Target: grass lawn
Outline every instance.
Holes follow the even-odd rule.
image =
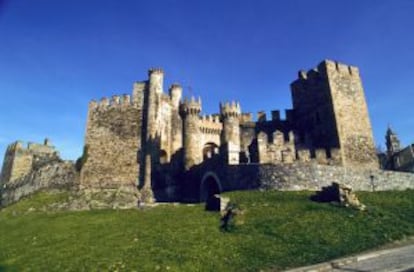
[[[0,211],[0,271],[257,271],[261,269],[281,269],[315,263],[361,251],[414,234],[414,190],[399,192],[358,193],[361,202],[367,205],[368,210],[364,212],[309,201],[310,192],[232,192],[227,194],[244,212],[236,217],[236,226],[228,233],[219,230],[219,214],[204,211],[202,205],[161,205],[154,208],[142,210],[102,210],[77,212],[45,211],[41,207],[69,197],[67,193],[55,194],[40,193]]]

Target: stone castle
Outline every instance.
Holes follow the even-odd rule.
[[[331,61],[323,61],[318,67],[307,72],[301,71],[297,79],[291,84],[293,103],[293,110],[286,110],[286,120],[281,120],[279,111],[273,111],[271,119],[267,120],[265,113],[259,113],[258,120],[254,122],[250,113],[243,113],[239,104],[235,102],[220,103],[219,112],[211,115],[200,115],[202,108],[201,99],[182,99],[182,87],[176,83],[171,86],[168,94],[164,93],[163,79],[164,73],[159,69],[153,69],[149,71],[147,80],[134,83],[132,95],[114,96],[110,99],[104,97],[100,102],[90,101],[85,142],[87,157],[81,173],[81,186],[108,187],[133,184],[139,180],[142,187],[150,186],[151,182],[154,189],[165,187],[162,180],[179,178],[182,173],[214,156],[220,156],[223,162],[228,164],[253,163],[290,163],[297,160],[302,161],[316,160],[322,164],[332,164],[353,167],[378,168],[378,165],[369,117],[358,68]]]
[[[286,110],[286,119],[280,119],[280,110],[272,111],[269,120],[264,112],[259,112],[255,122],[251,113],[244,113],[240,104],[235,101],[220,103],[219,112],[203,116],[201,98],[182,99],[182,86],[175,84],[170,86],[167,94],[163,88],[164,72],[160,69],[150,69],[146,80],[134,83],[131,95],[115,95],[111,98],[103,98],[97,103],[94,99],[89,103],[84,150],[82,157],[77,162],[78,177],[76,183],[81,190],[112,190],[122,188],[129,190],[138,190],[142,201],[168,201],[188,199],[199,200],[201,195],[236,189],[247,189],[256,187],[258,180],[254,176],[264,177],[268,171],[276,172],[282,169],[299,169],[305,165],[314,165],[331,169],[353,169],[357,171],[378,171],[379,166],[366,102],[358,68],[325,59],[315,68],[308,71],[300,71],[296,80],[291,83],[293,109]],[[30,147],[25,151],[15,144],[7,150],[0,181],[4,186],[36,169],[36,158],[44,158],[38,152],[48,157],[45,161],[54,161],[54,150],[46,143],[36,151]],[[206,175],[215,180],[212,190]],[[20,152],[29,152],[28,156],[15,156]]]

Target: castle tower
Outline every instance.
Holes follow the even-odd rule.
[[[326,148],[340,148],[340,158],[343,166],[369,168],[373,169],[378,168],[378,164],[369,116],[358,68],[329,60],[324,60],[318,67],[307,72],[301,71],[298,79],[291,84],[294,111],[295,125],[301,141],[306,143],[311,149]]]
[[[220,104],[220,113],[223,124],[222,139],[222,144],[226,145],[227,161],[230,164],[239,164],[240,144],[240,124],[239,119],[241,111],[239,103],[233,102],[230,103]]]
[[[154,68],[148,71],[148,87],[146,95],[144,99],[144,119],[145,139],[143,139],[142,150],[142,156],[141,161],[144,165],[140,168],[145,172],[140,175],[143,180],[141,183],[141,191],[142,197],[145,202],[153,202],[152,183],[151,185],[152,177],[152,170],[155,163],[159,161],[159,134],[157,125],[161,94],[163,93],[163,83],[164,73],[162,69]]]
[[[148,73],[149,79],[148,93],[147,102],[148,100],[147,106],[147,114],[146,118],[147,122],[147,139],[151,138],[155,138],[157,133],[157,121],[160,102],[160,96],[163,91],[163,83],[164,73],[162,69],[150,69]]]
[[[397,152],[401,150],[400,140],[399,139],[397,135],[391,128],[392,127],[388,127],[385,138],[386,139],[386,143],[387,151],[388,155],[391,156]]]
[[[182,94],[182,87],[178,84],[172,84],[169,90],[169,94],[171,102],[172,107],[171,118],[171,147],[170,154],[173,155],[182,147],[182,123],[181,118],[179,114],[179,105],[181,100]]]
[[[183,119],[183,123],[184,151],[184,166],[185,170],[189,170],[193,166],[198,164],[202,162],[203,158],[202,154],[202,150],[200,142],[200,129],[199,125],[200,121],[201,103],[200,98],[197,102],[193,96],[190,101],[186,100],[180,105],[180,113]]]

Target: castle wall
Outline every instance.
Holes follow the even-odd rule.
[[[138,184],[139,167],[138,162],[138,152],[141,146],[142,116],[142,107],[140,103],[138,90],[136,90],[132,104],[129,96],[125,95],[121,98],[115,95],[111,100],[107,98],[102,99],[100,103],[92,101],[89,106],[85,143],[84,164],[81,171],[81,186],[85,187],[104,188],[118,187],[123,185],[134,186]]]
[[[202,148],[207,144],[212,143],[220,147],[221,143],[221,136],[223,129],[223,124],[219,121],[219,116],[215,115],[217,116],[207,115],[209,116],[204,116],[201,118],[199,126],[200,126],[200,141],[199,139]]]
[[[360,191],[370,191],[399,190],[414,189],[414,174],[401,172],[352,168],[347,168],[339,166],[331,166],[314,163],[293,163],[295,164],[275,165],[261,165],[259,168],[257,182],[261,188],[267,189],[288,190],[319,190],[324,186],[329,186],[333,181],[349,185],[355,190]]]

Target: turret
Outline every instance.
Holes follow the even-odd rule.
[[[170,154],[174,154],[179,151],[182,147],[183,143],[182,136],[183,138],[183,133],[182,122],[179,111],[182,94],[182,87],[178,84],[172,84],[169,90],[169,94],[171,102],[172,107],[171,118],[171,147]]]
[[[195,100],[193,96],[190,101],[186,100],[180,104],[180,113],[183,119],[184,124],[183,129],[184,141],[184,164],[185,170],[189,170],[193,166],[202,162],[202,150],[199,138],[200,134],[200,129],[199,125],[200,121],[201,103],[201,99]]]
[[[152,181],[152,173],[153,163],[159,160],[159,147],[157,144],[157,139],[160,135],[157,135],[157,116],[159,111],[160,101],[160,97],[163,91],[163,78],[164,74],[162,69],[156,68],[148,70],[148,86],[147,99],[144,98],[144,111],[145,116],[143,124],[146,132],[145,139],[142,139],[143,143],[143,154],[142,158],[143,166],[140,168],[144,170],[140,177],[143,179],[141,193],[144,197],[146,202],[153,202]],[[133,87],[137,94],[142,90],[138,84]],[[136,99],[139,104],[139,94]],[[147,104],[145,106],[145,99]]]
[[[182,87],[178,84],[174,83],[176,84],[172,84],[169,90],[169,93],[172,105],[173,105],[173,107],[178,109],[179,105],[182,95]]]
[[[223,124],[222,139],[222,144],[228,148],[226,148],[227,158],[227,162],[230,164],[239,164],[240,144],[240,123],[239,118],[241,114],[241,109],[239,103],[234,102],[228,103],[220,104],[220,113]]]
[[[162,69],[158,68],[153,68],[148,71],[149,81],[149,90],[151,94],[153,92],[158,94],[162,93],[163,89],[163,83],[164,73]]]

